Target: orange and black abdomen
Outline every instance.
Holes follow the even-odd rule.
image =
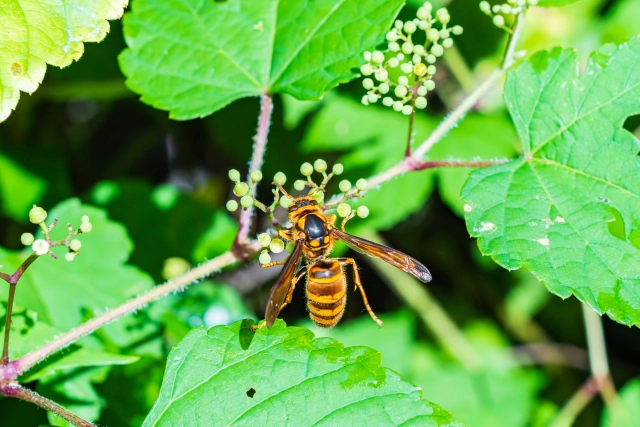
[[[337,260],[327,259],[310,264],[307,269],[307,278],[306,289],[307,305],[312,321],[320,327],[325,328],[330,328],[336,325],[344,313],[346,301],[346,281],[341,264]]]

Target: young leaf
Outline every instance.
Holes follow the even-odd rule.
[[[200,420],[214,420],[219,425],[273,425],[318,426],[359,424],[366,420],[367,425],[459,426],[452,422],[450,414],[435,405],[421,399],[421,390],[402,380],[396,372],[380,366],[380,353],[365,347],[346,347],[331,338],[314,338],[313,333],[303,328],[285,326],[279,319],[271,330],[264,328],[253,334],[242,320],[230,326],[218,326],[207,331],[203,328],[195,329],[171,352],[160,396],[143,426],[193,426]]]
[[[579,75],[574,51],[558,49],[538,53],[509,73],[505,90],[506,102],[522,142],[524,157],[504,165],[474,171],[463,190],[467,225],[471,235],[477,237],[480,250],[507,269],[527,268],[543,281],[551,292],[564,298],[573,294],[599,313],[605,313],[618,322],[630,325],[640,325],[640,250],[634,243],[640,224],[640,162],[637,155],[640,148],[639,140],[621,127],[628,116],[640,113],[640,74],[636,72],[640,64],[640,37],[620,46],[606,45],[591,56],[585,72]]]
[[[328,89],[357,76],[350,70],[361,65],[361,52],[376,46],[402,4],[402,0],[333,0],[321,1],[299,0],[230,0],[223,2],[192,0],[138,0],[124,20],[124,30],[128,48],[120,55],[120,64],[130,89],[142,95],[142,101],[169,112],[173,119],[184,120],[207,116],[239,98],[267,93],[288,93],[300,99],[318,99]]]
[[[83,56],[84,42],[100,42],[110,29],[107,20],[119,19],[129,0],[96,0],[89,2],[78,0],[67,0],[63,2],[43,2],[34,0],[4,1],[0,10],[0,41],[0,65],[0,122],[4,121],[16,107],[21,91],[33,93],[43,80],[47,64],[64,67]]]

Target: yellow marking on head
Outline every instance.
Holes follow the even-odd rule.
[[[321,246],[320,245],[320,244],[317,240],[313,240],[310,242],[310,246],[315,247]]]
[[[324,241],[325,244],[328,244],[330,240],[329,236],[325,236],[323,241]]]

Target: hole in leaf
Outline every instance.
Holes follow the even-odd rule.
[[[628,131],[635,134],[636,136],[640,138],[640,115],[635,115],[627,117],[624,123],[623,128]]]
[[[624,241],[627,241],[625,229],[624,220],[620,212],[614,207],[610,205],[610,209],[613,215],[614,219],[607,223],[609,233],[615,237]]]
[[[246,395],[250,398],[253,398],[256,393],[256,391],[253,387],[246,391]]]

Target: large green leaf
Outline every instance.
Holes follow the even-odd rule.
[[[471,235],[477,237],[480,250],[507,269],[527,268],[543,281],[550,291],[564,298],[573,294],[597,311],[625,324],[640,324],[640,231],[640,161],[637,155],[640,148],[639,140],[621,127],[628,116],[640,113],[640,74],[636,72],[640,64],[640,37],[619,46],[607,45],[592,55],[584,73],[579,75],[574,51],[557,49],[538,53],[509,73],[506,85],[506,101],[522,142],[524,157],[504,165],[474,171],[463,190],[467,225]]]
[[[83,56],[84,42],[97,42],[102,40],[110,29],[107,20],[119,19],[129,0],[93,0],[89,1],[77,0],[56,1],[20,0],[4,0],[0,9],[0,95],[0,122],[4,121],[17,106],[21,91],[32,93],[37,89],[44,77],[47,64],[64,67]]]
[[[16,294],[17,303],[38,313],[38,318],[44,322],[61,330],[68,330],[80,324],[85,312],[94,313],[103,312],[105,308],[114,307],[140,292],[153,286],[153,282],[148,275],[134,267],[125,264],[132,249],[132,244],[123,227],[119,224],[108,220],[105,211],[86,205],[82,205],[77,199],[70,199],[49,212],[49,218],[59,218],[61,224],[54,229],[53,238],[62,238],[66,233],[65,223],[72,222],[77,228],[82,215],[88,215],[93,225],[93,231],[89,234],[80,236],[83,245],[80,256],[70,263],[62,258],[55,260],[48,256],[41,257],[28,269],[19,282]],[[11,251],[0,248],[0,264],[5,265],[5,271],[14,271],[28,255],[30,248],[21,252]]]
[[[327,89],[356,77],[351,68],[361,65],[361,52],[372,48],[379,42],[402,4],[402,0],[326,0],[229,0],[222,2],[195,0],[137,0],[124,20],[125,37],[129,48],[121,54],[120,63],[129,87],[142,96],[142,101],[169,112],[173,119],[184,120],[209,115],[236,99],[266,93],[286,92],[300,99],[318,99]]]
[[[28,219],[25,214],[34,203],[37,203],[44,194],[48,186],[46,181],[42,178],[25,169],[19,164],[8,157],[0,153],[0,213],[1,213],[13,219],[24,222]]]
[[[194,426],[201,420],[211,420],[216,425],[250,426],[261,425],[319,426],[354,424],[366,419],[368,425],[384,426],[409,425],[421,426],[460,425],[452,422],[450,414],[421,398],[421,390],[402,380],[396,372],[380,366],[380,353],[365,347],[344,347],[341,343],[329,338],[314,338],[313,333],[303,328],[285,326],[284,322],[278,320],[272,329],[263,328],[253,335],[243,320],[228,327],[218,326],[207,331],[203,328],[194,329],[170,354],[168,365],[159,399],[146,420],[143,426]]]

